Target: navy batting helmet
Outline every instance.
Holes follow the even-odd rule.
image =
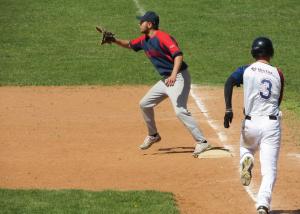
[[[259,37],[255,39],[252,44],[251,53],[254,58],[263,57],[273,57],[274,53],[274,51],[273,47],[272,42],[269,38],[263,37]]]

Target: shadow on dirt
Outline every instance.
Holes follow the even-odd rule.
[[[168,148],[160,148],[159,147],[158,152],[153,153],[150,155],[154,155],[171,154],[188,153],[193,153],[194,149],[194,147],[172,147]],[[204,154],[206,151],[217,150],[223,151],[230,152],[230,150],[223,147],[211,147],[211,148],[205,151]]]
[[[300,209],[296,209],[298,210],[274,210],[269,213],[271,214],[300,214]]]

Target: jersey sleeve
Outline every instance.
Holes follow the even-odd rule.
[[[234,71],[231,75],[231,77],[233,77],[235,79],[237,87],[239,87],[242,83],[243,85],[243,76],[245,69],[250,65],[245,65],[247,66],[241,66]]]
[[[162,36],[161,41],[164,48],[165,49],[169,52],[173,59],[177,56],[182,55],[183,55],[183,54],[179,47],[178,46],[178,45],[175,39],[169,35],[167,34],[163,35]]]
[[[144,34],[143,36],[137,37],[139,38],[134,39],[129,42],[130,47],[135,51],[138,51],[143,49],[142,46],[142,42],[145,38]]]

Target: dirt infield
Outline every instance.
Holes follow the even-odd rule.
[[[156,117],[162,141],[148,150],[140,151],[137,146],[144,140],[146,130],[138,105],[140,99],[149,88],[145,86],[130,87],[0,87],[0,188],[32,188],[65,189],[72,188],[94,190],[112,189],[123,190],[139,190],[150,189],[173,192],[176,197],[181,213],[217,213],[224,214],[255,213],[254,202],[250,196],[257,193],[259,181],[259,164],[257,155],[253,181],[249,189],[245,190],[240,183],[238,171],[240,122],[242,118],[242,90],[234,91],[234,106],[235,114],[233,126],[228,130],[222,128],[223,111],[224,105],[222,88],[201,87],[193,89],[194,94],[201,99],[207,110],[205,114],[201,113],[193,97],[189,98],[189,109],[197,120],[201,129],[214,146],[225,146],[229,148],[233,157],[223,158],[196,159],[192,157],[194,143],[191,136],[175,116],[168,100],[156,107]],[[278,177],[273,196],[273,213],[300,213],[300,147],[296,145],[288,125],[288,120],[283,119],[283,138],[280,156]],[[220,133],[226,138],[220,142]]]

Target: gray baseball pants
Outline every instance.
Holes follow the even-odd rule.
[[[158,132],[156,126],[154,115],[154,110],[153,108],[169,96],[176,115],[179,119],[187,128],[190,132],[195,140],[195,141],[200,142],[204,141],[205,139],[202,133],[199,129],[196,122],[187,109],[187,103],[191,85],[191,79],[188,70],[183,70],[177,74],[176,80],[174,85],[169,87],[165,85],[164,79],[157,82],[147,93],[140,101],[140,107],[142,111],[143,116],[147,126],[149,135],[153,135]]]

